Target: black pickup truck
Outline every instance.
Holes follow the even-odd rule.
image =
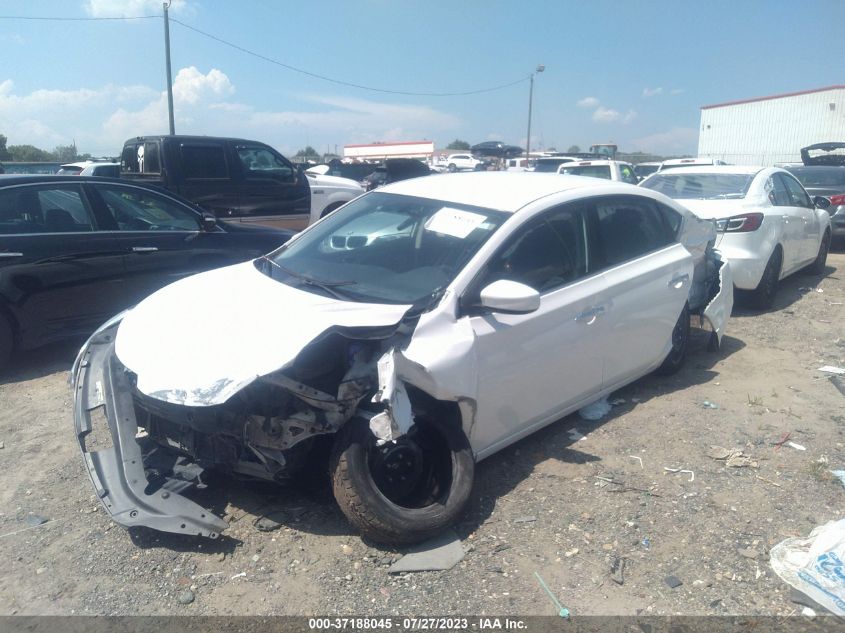
[[[204,136],[162,135],[136,137],[125,141],[121,156],[121,178],[157,185],[172,191],[214,213],[218,218],[233,221],[249,222],[281,228],[302,229],[309,223],[311,190],[306,175],[272,147],[256,141],[242,139]]]

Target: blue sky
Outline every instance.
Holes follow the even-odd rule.
[[[700,105],[845,83],[845,65],[835,47],[845,23],[845,0],[576,1],[452,0],[290,0],[172,0],[171,17],[227,41],[311,73],[380,89],[408,92],[467,92],[524,80],[513,86],[482,94],[440,97],[386,94],[323,81],[245,54],[172,22],[171,37],[177,133],[236,135],[266,142],[289,154],[309,144],[321,151],[354,143],[430,139],[442,148],[456,137],[473,143],[494,139],[525,146],[530,72],[541,62],[547,69],[535,78],[532,147],[557,148],[612,141],[627,151],[643,150],[667,154],[696,153]],[[80,152],[116,156],[126,137],[167,132],[162,20],[36,21],[0,19],[0,131],[13,144],[32,144],[46,149],[75,140]],[[0,0],[0,15],[77,18],[161,15],[160,0]]]

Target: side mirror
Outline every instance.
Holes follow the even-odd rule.
[[[498,280],[486,286],[480,293],[480,304],[484,307],[496,311],[520,314],[529,313],[538,309],[540,305],[540,295],[538,291],[524,284],[509,280]]]
[[[831,206],[831,202],[829,198],[822,196],[816,196],[813,198],[813,202],[816,207],[821,209],[826,210]]]
[[[215,215],[207,211],[202,212],[201,228],[203,231],[208,232],[213,231],[217,226],[217,219]]]

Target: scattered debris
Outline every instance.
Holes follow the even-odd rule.
[[[191,590],[187,590],[180,593],[178,597],[178,601],[180,604],[187,605],[193,603],[195,599],[195,595]]]
[[[834,366],[827,365],[822,367],[818,368],[818,371],[820,371],[837,375],[845,375],[845,368],[838,367]]]
[[[684,584],[677,576],[671,575],[664,579],[665,584],[672,589],[676,588]]]
[[[843,485],[845,485],[845,470],[832,470],[829,472],[842,482]]]
[[[780,441],[775,444],[775,449],[776,451],[780,449],[786,441],[790,438],[791,434],[791,432],[786,432]]]
[[[790,441],[786,444],[795,450],[804,451],[807,449],[802,445],[794,442]]]
[[[756,559],[759,555],[758,550],[752,547],[746,548],[740,548],[736,551],[742,556],[749,559]]]
[[[623,398],[615,398],[615,399],[608,402],[612,406],[619,406],[626,403],[627,401]]]
[[[573,441],[578,441],[586,439],[586,436],[580,433],[576,428],[572,428],[567,431],[569,438]]]
[[[273,531],[282,527],[286,518],[285,512],[281,510],[273,510],[256,519],[253,524],[259,531],[266,532]]]
[[[801,614],[809,618],[815,618],[817,614],[816,613],[812,608],[808,607],[803,607]]]
[[[843,379],[835,375],[829,376],[829,380],[842,395],[845,396],[845,382],[843,382]]]
[[[642,470],[644,468],[643,463],[642,457],[630,455],[629,458],[633,459],[638,460],[641,467]]]
[[[549,597],[558,609],[558,615],[563,618],[569,618],[569,610],[562,606],[555,594],[550,590],[545,582],[538,572],[533,573]]]
[[[464,558],[465,552],[458,537],[454,531],[450,530],[416,546],[408,553],[395,562],[388,570],[389,573],[428,571],[439,571],[451,569]]]
[[[842,561],[845,557],[845,518],[814,528],[807,538],[795,537],[784,540],[770,550],[770,564],[781,579],[836,615],[845,615],[845,576],[842,572]]]
[[[712,445],[706,452],[707,457],[717,460],[725,460],[726,466],[734,468],[747,467],[758,468],[758,463],[749,456],[745,455],[741,449],[728,449],[724,447]]]
[[[645,549],[650,549],[650,539],[648,538],[644,538],[641,543]]]
[[[703,408],[712,409],[719,409],[719,405],[708,400],[705,400],[701,403]]]
[[[513,522],[517,524],[528,523],[532,523],[536,521],[538,517],[534,516],[524,516],[522,517],[516,518]]]
[[[695,478],[694,472],[692,470],[675,468],[664,467],[663,470],[666,472],[679,473],[683,473],[690,474],[689,482],[693,482]]]
[[[777,487],[782,488],[781,484],[779,484],[773,481],[755,474],[755,477],[759,480],[763,481]]]
[[[610,412],[612,407],[606,396],[580,409],[578,413],[581,418],[588,421],[595,421],[599,420]]]
[[[623,585],[624,579],[625,559],[620,557],[614,556],[611,561],[610,572],[610,576],[612,581],[619,585]]]
[[[233,575],[230,579],[230,580],[234,580],[238,578],[245,577],[247,576],[246,572],[240,572],[240,573]]]
[[[44,524],[48,522],[48,519],[36,514],[29,514],[25,519],[26,524],[31,527],[36,527]]]

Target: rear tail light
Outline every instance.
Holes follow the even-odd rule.
[[[757,230],[761,225],[764,217],[762,213],[749,213],[747,214],[734,216],[724,219],[717,220],[716,225],[717,229],[722,232],[749,232]]]
[[[828,197],[830,201],[832,206],[836,206],[845,205],[845,195],[833,195]]]

